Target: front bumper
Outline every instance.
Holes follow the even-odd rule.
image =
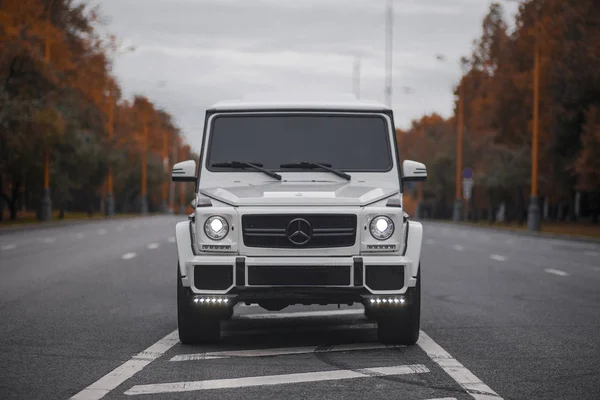
[[[178,223],[176,231],[178,254],[183,286],[189,288],[192,295],[204,295],[227,296],[232,303],[244,301],[253,302],[263,299],[288,300],[298,303],[315,304],[350,303],[364,300],[376,296],[400,296],[416,285],[416,277],[419,266],[422,236],[422,226],[417,222],[411,222],[405,255],[393,254],[364,254],[355,256],[303,257],[258,257],[220,254],[212,255],[205,254],[195,255],[192,250],[188,222]]]

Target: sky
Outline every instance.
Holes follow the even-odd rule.
[[[106,23],[102,30],[116,34],[125,48],[133,45],[135,50],[115,56],[113,70],[127,99],[136,94],[144,95],[171,114],[194,150],[199,149],[205,109],[219,101],[239,98],[252,93],[353,93],[354,61],[360,59],[360,98],[385,102],[385,26],[386,0],[95,0]],[[472,52],[472,41],[481,36],[481,22],[489,7],[490,0],[394,0],[392,105],[396,126],[407,129],[412,119],[434,112],[446,117],[452,115],[453,89],[460,77],[459,58]],[[516,8],[516,4],[503,1],[510,27]],[[438,61],[436,54],[445,55],[445,61]]]

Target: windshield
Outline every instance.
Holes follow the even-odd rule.
[[[232,170],[225,167],[216,168],[212,164],[241,160],[260,163],[266,168],[272,170],[286,170],[280,165],[307,161],[325,163],[339,170],[374,172],[389,171],[392,167],[389,132],[385,118],[379,115],[370,116],[277,114],[271,115],[217,116],[213,121],[207,156],[207,168],[212,171]]]

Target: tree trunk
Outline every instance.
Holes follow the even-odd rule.
[[[488,190],[488,198],[489,208],[487,213],[488,221],[491,225],[495,222],[495,213],[494,194],[492,190]]]
[[[13,183],[11,197],[11,198],[9,202],[10,212],[10,218],[11,220],[15,220],[17,219],[18,211],[18,197],[20,190],[21,183],[18,181]]]
[[[519,189],[517,194],[518,198],[517,197],[518,205],[517,209],[518,215],[518,222],[519,226],[524,224],[526,219],[525,220],[524,214],[525,216],[525,207],[524,209],[525,202],[522,189]]]

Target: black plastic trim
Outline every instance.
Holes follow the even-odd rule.
[[[189,224],[189,228],[191,243],[191,248],[192,252],[194,255],[198,255],[194,245],[194,239],[192,227],[192,222],[190,219]]]
[[[237,257],[235,261],[235,272],[236,286],[240,287],[244,287],[246,285],[245,266],[245,258],[243,257]]]
[[[357,287],[362,287],[363,285],[363,258],[361,257],[355,257],[354,260],[354,286]]]

